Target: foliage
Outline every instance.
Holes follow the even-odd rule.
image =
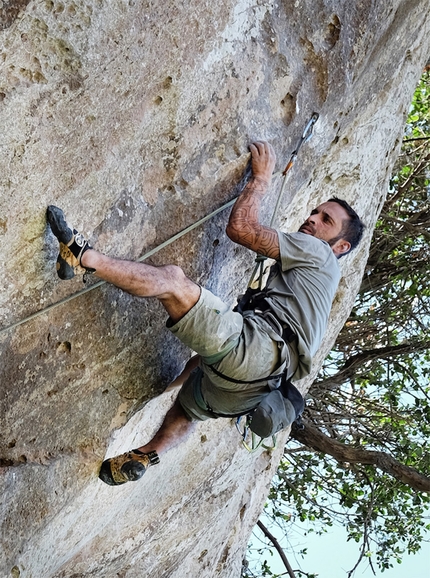
[[[430,109],[430,72],[425,72],[415,93],[411,107],[401,154],[398,160],[387,197],[376,226],[364,278],[353,310],[322,370],[312,387],[305,418],[330,440],[337,440],[356,450],[374,450],[430,477],[430,339],[428,330],[430,318],[430,286],[428,279],[430,256]],[[340,463],[326,453],[313,451],[290,439],[270,493],[267,514],[287,533],[294,521],[312,523],[314,532],[324,532],[326,528],[338,522],[346,527],[348,538],[359,545],[358,562],[348,575],[352,575],[359,562],[366,558],[373,570],[375,562],[382,571],[401,561],[403,553],[418,553],[423,540],[429,537],[430,524],[426,521],[430,497],[414,490],[412,486],[373,466],[356,463]],[[260,576],[274,576],[265,561]]]

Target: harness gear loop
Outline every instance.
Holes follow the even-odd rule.
[[[269,451],[270,451],[276,448],[276,435],[272,435],[272,446],[268,446],[263,444],[264,438],[260,438],[257,443],[257,435],[251,431],[251,444],[247,443],[246,439],[250,430],[250,421],[249,414],[245,416],[239,416],[236,420],[236,428],[240,435],[242,439],[242,445],[248,452],[252,453],[261,447]],[[245,417],[245,422],[244,427],[242,432],[240,428],[240,424],[242,417]]]

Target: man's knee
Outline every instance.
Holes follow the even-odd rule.
[[[157,296],[169,314],[173,324],[180,320],[197,302],[200,296],[200,286],[196,284],[188,278],[180,267],[175,265],[166,265],[163,269],[163,273],[166,291]]]
[[[187,301],[191,300],[194,303],[200,295],[200,287],[185,275],[185,274],[181,267],[174,265],[166,265],[164,270],[165,276],[168,280],[172,295],[178,299]]]
[[[187,278],[182,268],[176,265],[164,265],[163,268],[167,278],[172,282],[180,284],[186,282]]]
[[[172,412],[177,420],[181,420],[184,422],[196,425],[197,421],[193,416],[189,414],[180,402],[178,398],[177,397],[172,407]]]

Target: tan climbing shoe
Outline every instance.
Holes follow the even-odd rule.
[[[76,275],[82,274],[86,275],[95,271],[94,269],[86,268],[81,265],[81,258],[85,251],[92,248],[86,239],[77,230],[73,229],[67,224],[63,211],[56,206],[50,205],[47,210],[47,219],[53,233],[57,238],[60,244],[60,248],[56,266],[58,276],[63,280],[71,279]]]
[[[99,472],[99,478],[108,485],[120,485],[130,481],[135,481],[139,480],[150,466],[158,464],[160,460],[157,453],[154,451],[144,453],[136,449],[131,451],[109,459],[104,461]]]

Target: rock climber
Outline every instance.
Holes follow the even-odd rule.
[[[197,354],[188,361],[183,372],[171,385],[180,388],[177,398],[154,437],[143,446],[104,461],[99,476],[106,484],[117,485],[140,479],[148,467],[159,463],[159,456],[180,443],[193,431],[196,421],[245,414],[254,409],[268,393],[268,378],[285,374],[290,378],[299,379],[309,374],[312,360],[324,336],[333,299],[341,275],[337,260],[357,246],[363,234],[364,225],[354,210],[344,200],[333,198],[315,208],[296,233],[287,234],[262,225],[259,219],[260,205],[269,188],[276,158],[273,148],[269,143],[260,141],[250,144],[252,175],[232,209],[226,231],[231,240],[275,261],[264,290],[259,298],[234,311],[214,294],[190,280],[178,266],[168,265],[158,267],[109,257],[94,250],[83,236],[67,224],[62,210],[52,205],[47,209],[47,217],[52,231],[61,244],[57,262],[57,273],[61,279],[69,279],[78,274],[91,273],[135,296],[158,298],[169,315],[166,327]]]

